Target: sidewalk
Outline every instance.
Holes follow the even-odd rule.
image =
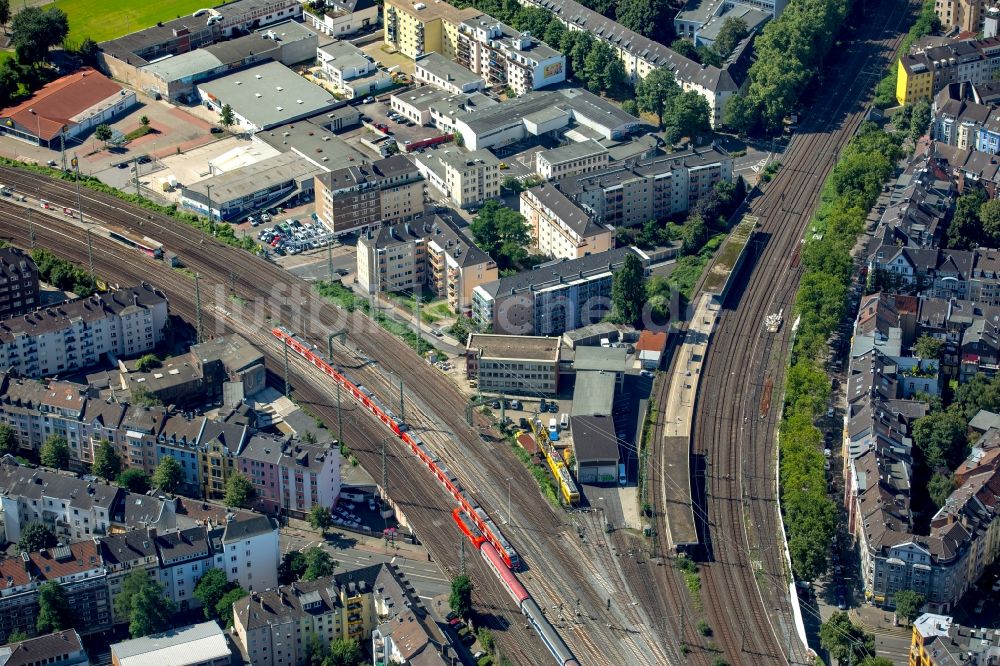
[[[894,613],[867,604],[847,611],[852,622],[867,631],[872,633],[909,638],[911,631],[910,626],[898,626],[893,623]]]
[[[357,542],[351,549],[367,552],[382,554],[387,553],[387,545],[381,536],[368,536],[352,531],[343,531],[344,536]],[[394,545],[389,546],[396,556],[417,561],[430,561],[427,550],[423,546],[411,544],[399,538]],[[289,518],[285,529],[291,531],[307,534],[318,542],[322,540],[319,533],[310,526],[307,521],[293,518]],[[328,530],[332,533],[337,531],[336,526]]]

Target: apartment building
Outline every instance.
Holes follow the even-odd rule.
[[[408,158],[402,155],[394,155],[369,164],[343,167],[316,177],[315,184],[318,217],[336,235],[357,231],[364,232],[377,227],[384,222],[408,221],[423,212],[423,185],[419,170]]]
[[[930,100],[939,92],[951,84],[969,82],[974,85],[991,81],[995,71],[1000,68],[1000,38],[992,37],[980,40],[956,40],[943,44],[915,48],[911,53],[900,56],[897,62],[897,78],[896,99],[901,104],[911,104],[920,99]]]
[[[934,96],[933,117],[930,134],[932,139],[959,148],[977,148],[981,131],[986,123],[990,120],[992,108],[986,105],[978,104],[973,101],[962,99],[956,90],[960,86],[952,85],[944,88]],[[998,123],[994,120],[992,129],[998,129]]]
[[[69,373],[97,364],[104,357],[134,356],[148,352],[161,342],[168,317],[168,304],[165,294],[149,284],[143,283],[135,287],[121,289],[67,302],[12,318],[0,322],[0,366],[13,369],[23,376],[32,377]]]
[[[106,631],[112,627],[112,618],[105,572],[95,540],[86,540],[0,560],[0,577],[6,581],[0,592],[0,641],[4,642],[15,631],[30,635],[36,634],[36,621],[39,612],[38,589],[43,583],[52,582],[59,584],[75,617],[76,629],[85,635]]]
[[[379,17],[379,5],[373,0],[328,0],[323,9],[311,14],[308,8],[303,7],[303,18],[305,23],[331,37],[341,39],[378,24]]]
[[[535,166],[535,172],[546,180],[553,180],[603,170],[609,165],[609,151],[599,143],[591,139],[579,142],[571,142],[566,145],[536,153]]]
[[[153,526],[162,529],[173,528],[176,523],[176,501],[133,494],[117,486],[99,481],[86,481],[68,473],[21,466],[15,462],[5,461],[0,464],[0,507],[2,511],[4,539],[10,543],[18,542],[23,527],[33,522],[40,522],[48,526],[59,536],[69,540],[83,540],[132,528],[139,524]]]
[[[529,32],[519,32],[487,15],[466,18],[458,26],[457,63],[484,78],[489,86],[509,87],[518,95],[564,81],[566,76],[565,55],[534,38]]]
[[[601,171],[576,175],[559,181],[559,190],[593,216],[597,222],[614,226],[633,226],[689,210],[698,199],[712,190],[717,183],[733,181],[733,160],[725,151],[713,146],[708,148],[698,148],[628,163],[616,163]]]
[[[983,32],[988,11],[992,5],[984,0],[935,0],[934,7],[937,16],[941,23],[942,32],[949,34],[953,28],[958,33],[965,33],[969,32],[978,34]]]
[[[324,447],[258,434],[250,438],[238,459],[239,471],[250,480],[256,492],[256,508],[269,513],[279,512],[304,517],[316,505],[332,508],[340,492],[340,452],[337,446]]]
[[[908,661],[909,666],[951,666],[959,664],[990,666],[1000,660],[1000,649],[991,635],[996,633],[988,627],[977,628],[959,625],[949,616],[932,613],[924,613],[913,622]]]
[[[39,280],[38,269],[31,257],[18,248],[0,248],[0,320],[25,314],[39,307]]]
[[[614,247],[613,229],[596,224],[590,216],[559,190],[557,186],[543,183],[520,193],[520,211],[530,227],[534,244],[542,254],[561,259],[574,259],[588,255],[606,252]]]
[[[70,629],[11,643],[0,647],[0,655],[3,659],[4,666],[41,666],[47,664],[62,666],[90,666],[90,661],[84,649],[79,635],[75,629]]]
[[[467,152],[452,148],[429,151],[416,157],[416,165],[422,176],[460,208],[468,208],[481,206],[488,200],[498,198],[500,194],[500,161],[488,150],[475,150]]]
[[[454,95],[475,92],[484,88],[486,84],[484,78],[462,66],[456,62],[437,53],[429,53],[416,60],[415,64],[414,79],[418,82],[426,83],[438,89]]]
[[[221,499],[225,496],[226,483],[236,468],[237,456],[244,448],[250,438],[251,430],[246,424],[209,419],[204,424],[198,444],[199,464],[200,496],[211,499]]]
[[[533,396],[539,395],[552,396],[558,392],[559,362],[561,338],[517,335],[499,335],[472,333],[467,341],[466,352],[466,378],[478,382],[478,391]]]
[[[362,50],[349,41],[335,41],[317,49],[317,58],[327,79],[336,87],[339,93],[350,98],[364,96],[392,85],[392,81],[388,73],[380,71],[376,62]]]
[[[473,290],[472,305],[472,317],[480,330],[507,335],[551,336],[602,321],[610,311],[610,298],[614,271],[622,265],[627,254],[634,253],[647,265],[650,258],[634,248],[617,248],[603,253],[587,255],[577,259],[551,262],[526,271],[478,286]]]
[[[414,60],[428,53],[438,53],[452,60],[456,58],[458,47],[458,26],[462,21],[481,15],[479,11],[473,8],[458,9],[440,0],[430,0],[426,2],[413,2],[409,0],[389,0],[383,4],[383,39],[385,44],[395,47],[403,55]]]
[[[359,239],[357,257],[357,277],[359,284],[370,293],[376,292],[409,291],[419,293],[425,288],[447,300],[450,308],[457,313],[467,312],[471,308],[473,290],[479,286],[497,279],[498,270],[495,262],[466,238],[447,217],[433,215],[419,221],[385,226]]]
[[[901,291],[912,294],[949,299],[967,300],[977,303],[994,306],[1000,305],[1000,250],[989,248],[980,248],[971,251],[947,250],[936,248],[914,248],[880,245],[875,247],[868,260],[869,269],[877,279],[893,283]]]
[[[156,544],[156,530],[149,531],[144,527],[137,527],[125,532],[104,536],[98,539],[99,552],[106,571],[106,578],[109,595],[109,602],[115,623],[124,623],[131,620],[125,615],[120,615],[114,611],[114,601],[121,591],[124,578],[136,570],[144,570],[152,579],[159,580],[159,554]]]

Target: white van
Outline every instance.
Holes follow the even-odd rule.
[[[569,424],[570,422],[568,413],[562,413],[560,421],[560,425],[561,429],[565,430],[569,428]]]
[[[555,417],[550,417],[549,424],[548,428],[550,433],[554,433],[558,431],[557,421]]]

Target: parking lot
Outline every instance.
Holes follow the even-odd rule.
[[[278,222],[274,222],[271,215],[265,212],[251,217],[251,225],[259,219],[264,219],[260,229],[256,234],[256,239],[277,256],[289,255],[294,256],[306,252],[339,245],[334,236],[319,220],[309,219],[301,220],[294,218]]]
[[[394,113],[389,106],[389,101],[387,96],[384,102],[377,102],[362,104],[357,107],[363,115],[371,119],[371,123],[375,125],[383,125],[387,127],[390,134],[402,147],[411,142],[415,142],[439,136],[442,134],[438,129],[414,124],[410,121],[401,118],[402,122],[390,117],[389,113]]]

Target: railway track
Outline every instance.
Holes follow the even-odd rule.
[[[336,359],[360,382],[372,387],[389,403],[399,390],[385,376],[391,372],[405,381],[405,415],[484,506],[499,519],[506,501],[502,480],[511,477],[515,522],[502,528],[528,563],[525,585],[540,604],[554,610],[570,596],[580,599],[588,620],[567,623],[565,637],[582,663],[615,663],[621,654],[638,664],[671,663],[661,647],[669,639],[656,635],[655,623],[632,624],[637,617],[630,607],[635,581],[626,581],[618,571],[601,571],[602,562],[578,543],[565,516],[552,510],[540,494],[535,482],[504,444],[492,444],[480,437],[478,428],[488,423],[477,415],[476,428],[465,425],[464,399],[444,375],[422,361],[407,347],[358,313],[347,313],[314,296],[308,286],[274,265],[218,243],[175,221],[128,206],[110,196],[84,190],[84,207],[89,218],[110,222],[158,240],[201,275],[201,292],[208,336],[234,330],[261,344],[272,368],[281,369],[284,361],[275,341],[259,337],[273,323],[282,323],[295,330],[311,332],[310,341],[325,349],[325,333],[347,328],[351,344],[335,346]],[[418,467],[407,467],[405,455],[389,459],[407,472],[389,485],[430,550],[452,573],[458,570],[459,534],[446,511],[430,509],[443,504],[442,497],[411,482],[421,477]],[[121,283],[144,279],[163,285],[175,311],[190,322],[195,322],[194,285],[190,277],[140,256],[122,262],[123,249],[94,235],[94,261],[100,275]],[[84,266],[88,261],[84,231],[57,216],[48,220],[53,229],[47,232],[41,210],[35,213],[34,233],[38,243]],[[76,192],[72,183],[44,178],[7,168],[1,170],[5,182],[61,206],[76,207]],[[310,369],[293,362],[292,382],[298,399],[310,405],[329,424],[336,425],[336,396],[323,389]],[[384,433],[360,418],[344,433],[363,466],[378,479],[381,475],[381,447],[367,448],[366,444],[379,442]],[[506,654],[521,655],[520,663],[540,663],[545,659],[540,643],[519,631],[516,617],[501,617],[494,626],[512,628],[498,636]],[[4,200],[0,205],[0,227],[20,245],[28,245],[28,229],[23,208]],[[505,608],[506,597],[498,584],[485,575],[475,581],[492,594],[481,602],[488,608]],[[593,581],[611,576],[614,595]],[[651,617],[663,614],[663,608],[643,608]],[[245,302],[236,302],[229,294],[238,294]],[[614,630],[630,626],[631,632]]]
[[[706,467],[702,493],[695,493],[695,511],[706,556],[702,569],[702,587],[707,616],[718,644],[730,662],[760,664],[811,663],[794,627],[789,592],[791,576],[785,559],[776,481],[777,457],[775,434],[782,410],[771,407],[770,387],[782,385],[791,339],[789,325],[774,335],[764,332],[763,317],[779,310],[791,312],[802,270],[797,259],[800,240],[818,200],[819,191],[839,152],[863,120],[868,94],[901,40],[899,29],[916,5],[904,0],[896,0],[873,6],[853,44],[844,51],[839,70],[825,89],[843,91],[836,103],[816,108],[800,129],[785,154],[781,171],[749,211],[762,220],[748,257],[749,274],[743,284],[737,284],[718,322],[702,369],[691,454],[705,457]]]

